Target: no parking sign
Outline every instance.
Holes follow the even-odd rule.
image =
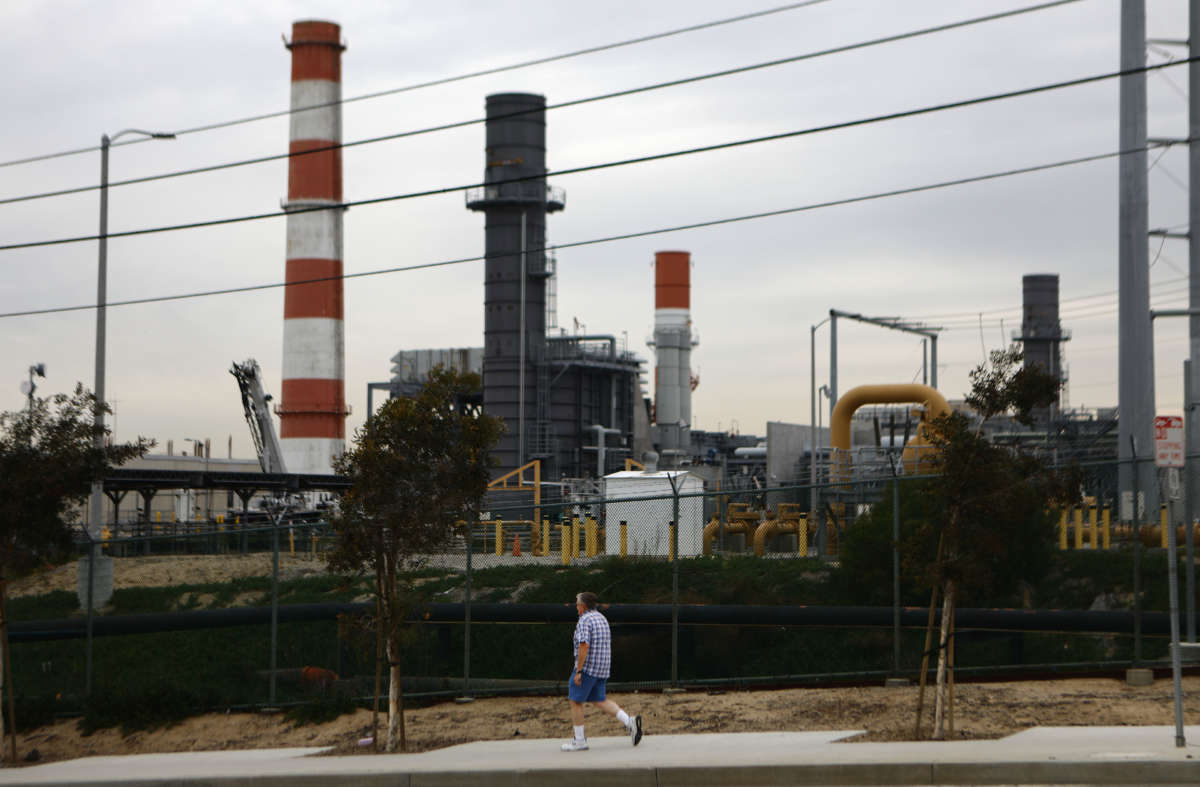
[[[1184,422],[1182,416],[1156,416],[1154,420],[1155,442],[1155,462],[1158,467],[1180,468],[1184,467]]]

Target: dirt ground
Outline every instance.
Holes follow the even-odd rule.
[[[853,688],[811,688],[762,691],[696,691],[673,695],[654,693],[614,694],[609,696],[632,713],[643,714],[645,735],[689,733],[827,730],[864,730],[856,740],[912,740],[918,688],[872,686]],[[373,750],[359,741],[371,736],[371,712],[361,710],[321,725],[295,726],[278,714],[215,713],[189,719],[174,726],[125,736],[113,729],[82,736],[75,720],[65,720],[18,737],[18,759],[42,762],[98,755],[330,745],[338,753],[359,753]],[[1121,680],[1089,678],[1036,682],[958,684],[955,688],[955,739],[1000,737],[1033,726],[1173,725],[1171,682],[1162,678],[1149,687],[1130,687]],[[480,698],[468,704],[445,703],[406,711],[409,751],[420,751],[473,741],[524,738],[566,739],[570,734],[567,700],[561,697]],[[117,587],[219,580],[269,572],[270,556],[255,555],[235,558],[203,556],[119,559],[114,573]],[[74,565],[13,583],[14,596],[76,587]],[[1184,717],[1194,722],[1200,715],[1200,676],[1184,678]],[[623,734],[620,725],[594,709],[588,712],[588,734],[593,737]],[[320,564],[297,558],[280,563],[285,571],[312,571]],[[924,734],[929,732],[931,698],[927,693]]]

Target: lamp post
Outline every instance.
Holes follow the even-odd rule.
[[[810,435],[810,521],[815,523],[818,504],[816,487],[818,479],[817,463],[818,451],[817,443],[820,438],[820,430],[818,424],[818,393],[815,380],[815,332],[830,319],[828,317],[810,327]]]
[[[138,129],[125,129],[110,137],[103,133],[101,140],[101,168],[98,261],[95,362],[95,403],[93,415],[93,446],[98,456],[104,451],[105,369],[106,321],[108,153],[111,143],[125,134],[138,134],[157,139],[172,139],[176,136],[171,133],[145,131]],[[95,537],[103,529],[103,478],[93,478],[91,489],[89,522],[85,532],[88,537],[87,571],[88,575],[85,686],[85,695],[90,696],[92,684],[92,647]]]
[[[29,366],[29,378],[27,382],[22,382],[21,387],[22,392],[27,395],[29,412],[32,412],[34,404],[34,394],[37,388],[34,379],[35,375],[44,378],[45,376],[45,365],[40,363]]]
[[[108,159],[110,144],[125,134],[139,134],[156,139],[172,139],[176,136],[171,133],[145,131],[138,129],[125,129],[110,137],[103,133],[101,140],[101,163],[97,302],[96,317],[95,374],[95,405],[93,417],[93,444],[98,453],[104,450],[105,366],[106,332],[107,248],[108,193]],[[103,525],[103,479],[93,479],[91,494],[91,511],[89,535],[99,532]]]

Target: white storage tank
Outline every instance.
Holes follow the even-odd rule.
[[[704,517],[703,481],[683,470],[653,472],[621,471],[604,476],[604,495],[605,499],[646,498],[652,499],[607,503],[605,507],[605,550],[608,555],[620,555],[620,522],[627,522],[627,554],[631,556],[670,556],[669,525],[673,518],[672,479],[680,495],[678,512],[679,516],[678,545],[680,558],[701,555]]]

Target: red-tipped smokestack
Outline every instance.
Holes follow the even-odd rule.
[[[690,253],[682,251],[661,251],[655,253],[655,322],[654,341],[656,352],[655,397],[656,441],[667,468],[678,464],[679,459],[690,452],[691,390],[690,351],[694,343],[691,331],[690,306]]]
[[[343,267],[341,131],[341,53],[344,49],[338,24],[321,21],[299,21],[293,24],[292,41],[287,44],[292,56],[289,180],[287,202],[287,255],[284,309],[283,376],[279,413],[281,444],[288,473],[332,473],[332,459],[344,450],[346,406],[344,388]],[[295,283],[317,279],[323,280],[307,284]]]

